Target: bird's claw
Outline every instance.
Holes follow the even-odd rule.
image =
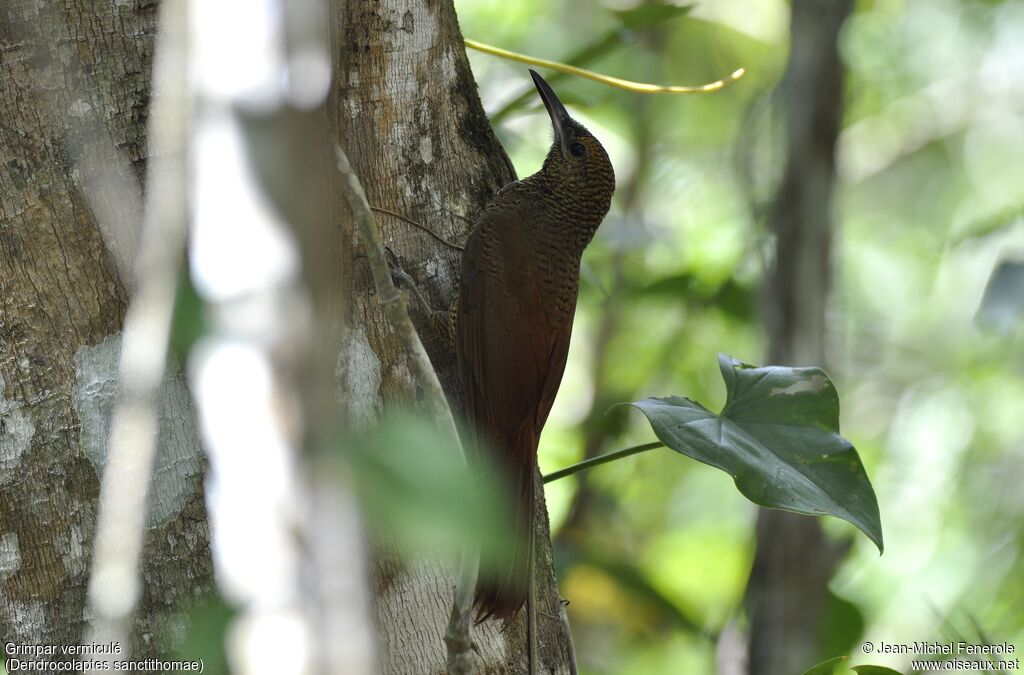
[[[402,267],[399,257],[390,247],[384,246],[386,261],[390,270],[393,283],[397,286],[404,286],[414,285],[412,278]]]
[[[432,313],[433,309],[423,295],[413,277],[406,272],[403,268],[397,254],[390,247],[386,246],[384,248],[386,258],[390,271],[393,283],[399,287],[404,288],[410,292],[424,311],[428,314]]]

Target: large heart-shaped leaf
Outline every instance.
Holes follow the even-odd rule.
[[[830,515],[846,520],[864,532],[883,551],[883,540],[876,497],[855,448],[839,434],[839,404],[836,389],[824,371],[818,368],[752,367],[722,354],[718,360],[727,388],[727,402],[719,415],[691,400],[679,397],[649,398],[632,404],[645,414],[659,440],[673,450],[729,473],[742,494],[757,505],[811,515]]]

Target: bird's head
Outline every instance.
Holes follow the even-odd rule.
[[[598,140],[581,124],[572,118],[547,82],[535,71],[529,70],[551,120],[554,132],[554,140],[541,171],[566,186],[609,203],[615,186],[614,173],[608,154]]]

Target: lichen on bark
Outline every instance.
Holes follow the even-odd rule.
[[[74,645],[83,637],[86,588],[95,524],[100,477],[90,451],[104,439],[89,439],[82,407],[101,404],[79,391],[82,354],[104,349],[119,334],[128,299],[121,271],[132,253],[132,239],[114,240],[105,228],[112,220],[131,222],[139,199],[120,200],[102,189],[114,181],[130,193],[144,180],[147,113],[156,3],[151,1],[10,0],[0,12],[0,379],[4,384],[0,409],[0,538],[3,560],[0,575],[0,635],[12,643]],[[160,624],[168,614],[188,605],[181,600],[211,586],[212,573],[199,473],[201,450],[180,428],[192,425],[188,401],[174,395],[167,422],[184,471],[176,475],[177,490],[156,490],[154,510],[161,523],[149,530],[143,573],[146,590],[136,627],[136,655],[163,655]]]

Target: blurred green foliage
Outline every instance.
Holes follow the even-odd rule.
[[[1024,3],[994,0],[875,0],[859,2],[839,45],[847,67],[846,112],[840,147],[833,295],[828,311],[828,362],[826,366],[842,395],[841,428],[860,453],[885,517],[887,551],[882,558],[864,538],[857,538],[830,588],[846,619],[829,626],[829,646],[862,662],[857,642],[935,640],[947,618],[967,611],[994,641],[1024,642],[1024,353],[1019,331],[996,330],[978,316],[986,287],[999,263],[1024,259],[1024,121],[1020,73],[1024,55]],[[625,26],[622,13],[639,7],[637,0],[456,0],[461,28],[468,37],[546,58],[569,59],[612,35],[615,44],[587,57],[587,67],[621,77],[671,85],[712,81],[744,65],[748,76],[723,92],[702,96],[639,96],[568,76],[554,85],[580,119],[601,138],[615,164],[618,186],[612,211],[588,251],[568,371],[541,444],[541,466],[546,473],[595,454],[650,441],[647,423],[607,408],[615,402],[674,392],[711,404],[724,403],[724,389],[710,356],[725,351],[749,362],[764,362],[765,342],[757,311],[759,284],[772,249],[761,219],[782,167],[781,108],[772,94],[787,60],[789,3],[779,0],[714,0],[639,27]],[[736,499],[728,476],[654,452],[548,485],[546,492],[558,543],[560,573],[583,673],[712,673],[723,629],[742,622],[742,599],[752,555],[755,508]],[[531,92],[524,66],[470,52],[485,108],[494,114],[527,93],[495,126],[521,176],[535,172],[551,142],[548,121]],[[904,671],[910,662],[893,654],[871,660]],[[849,539],[849,525],[824,520],[827,533]]]
[[[477,457],[472,470],[459,452],[448,444],[431,421],[412,415],[393,414],[382,419],[379,425],[366,433],[345,435],[338,455],[348,466],[364,517],[372,531],[403,552],[416,557],[427,555],[447,556],[466,547],[479,547],[483,565],[507,559],[512,519],[505,506],[514,502],[513,497],[499,498],[507,488],[496,481],[495,474],[482,463],[489,454],[467,449],[467,457]]]
[[[182,625],[183,637],[176,651],[175,657],[183,660],[202,659],[206,670],[212,673],[228,675],[229,671],[225,640],[229,627],[237,612],[231,607],[217,594],[211,594],[185,615],[178,618]]]
[[[203,302],[192,283],[190,274],[182,274],[176,292],[172,320],[170,339],[170,352],[178,363],[186,363],[190,350],[201,337],[209,332],[209,326],[204,313]]]

